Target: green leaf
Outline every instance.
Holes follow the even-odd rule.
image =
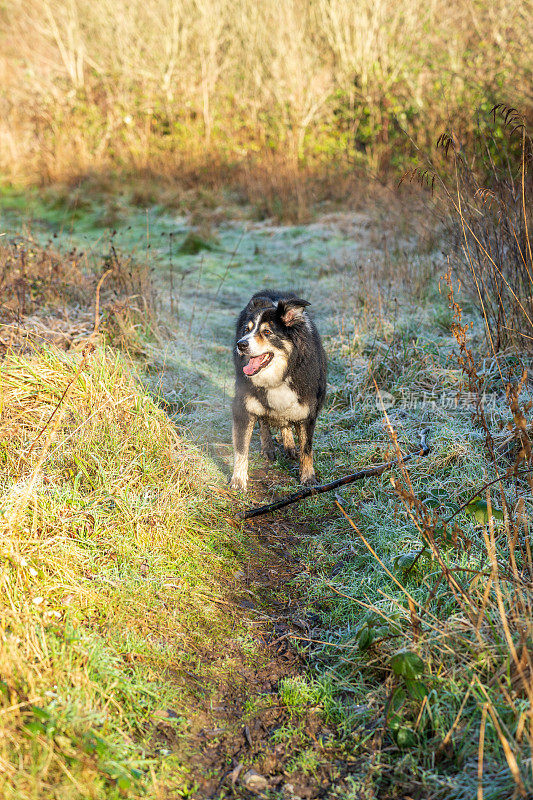
[[[400,727],[402,723],[402,719],[400,715],[392,713],[390,713],[387,720],[387,725],[391,732],[395,733]]]
[[[363,651],[369,648],[374,638],[372,632],[368,626],[364,626],[360,632],[358,636],[358,643],[359,649]]]
[[[391,701],[391,708],[392,712],[398,712],[401,708],[405,701],[407,697],[406,690],[401,686],[396,688],[393,694]]]
[[[36,718],[44,722],[47,722],[51,720],[51,714],[47,710],[37,706],[33,705],[30,708],[31,711]]]
[[[436,526],[432,531],[433,538],[441,544],[448,545],[453,545],[453,538],[452,529],[445,526]],[[427,536],[423,534],[425,538],[429,540]]]
[[[398,555],[394,561],[394,567],[397,571],[404,572],[412,568],[414,564],[427,555],[429,554],[425,547],[424,548],[421,553],[418,551],[411,551]]]
[[[435,489],[429,492],[422,502],[429,508],[438,508],[442,507],[453,508],[458,508],[458,505],[453,501],[451,499],[448,491],[444,489]]]
[[[440,508],[443,504],[438,498],[430,497],[423,499],[423,501],[424,505],[430,508]]]
[[[379,614],[373,611],[366,611],[362,618],[365,624],[369,627],[374,627],[383,624],[383,617]]]
[[[28,710],[29,721],[25,723],[25,729],[32,734],[44,734],[51,736],[55,733],[56,727],[56,722],[52,715],[47,710],[37,706],[31,706]]]
[[[28,733],[35,735],[39,735],[45,733],[45,727],[40,721],[36,720],[28,721],[24,726],[24,730]]]
[[[489,514],[488,502],[478,497],[471,501],[465,509],[465,513],[475,518],[477,522],[483,525],[488,524],[491,515],[494,519],[503,520],[504,516],[502,511],[493,507],[492,508],[491,514]]]
[[[427,495],[422,501],[426,507],[435,509],[444,508],[456,510],[460,507],[453,501],[451,499],[448,491],[444,489],[435,489],[430,492]]]
[[[114,761],[110,761],[104,766],[104,770],[110,778],[117,781],[117,785],[119,789],[124,790],[131,789],[138,777],[142,777],[142,773],[138,770],[124,766],[123,764]]]
[[[407,691],[411,698],[418,700],[423,700],[426,695],[428,694],[428,690],[425,684],[418,680],[414,680],[406,678],[405,683]]]
[[[414,730],[406,726],[400,726],[396,732],[396,741],[399,747],[413,747],[417,743],[416,734]]]
[[[390,666],[395,674],[411,680],[416,680],[424,674],[425,670],[425,664],[417,654],[412,651],[406,650],[402,650],[395,654],[390,661]]]
[[[137,780],[140,780],[143,776],[143,771],[136,768],[130,767],[130,772],[133,778]]]

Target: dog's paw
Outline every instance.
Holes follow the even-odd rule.
[[[237,491],[241,491],[245,492],[247,489],[247,482],[246,478],[239,477],[234,475],[230,482],[230,488]]]
[[[303,477],[301,481],[302,485],[308,487],[315,486],[319,484],[319,482],[314,473],[313,474],[306,477]]]
[[[287,447],[289,448],[284,447],[284,452],[287,458],[291,459],[292,460],[298,460],[298,452],[296,448],[294,447]]]
[[[266,457],[268,461],[272,462],[275,460],[276,456],[275,451],[273,447],[268,447],[270,448],[263,448],[262,451],[263,455]]]

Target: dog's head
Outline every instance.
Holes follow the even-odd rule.
[[[268,297],[257,296],[252,299],[241,316],[241,323],[237,332],[236,349],[235,353],[237,362],[242,368],[243,373],[257,386],[274,386],[280,383],[284,378],[289,357],[294,347],[294,335],[299,326],[307,324],[305,309],[310,303],[305,300],[294,297],[281,299],[276,302]]]

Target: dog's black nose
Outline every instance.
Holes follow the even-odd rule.
[[[249,343],[247,339],[243,338],[237,342],[237,349],[238,349],[240,353],[244,353],[249,347]]]

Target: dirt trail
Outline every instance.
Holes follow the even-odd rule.
[[[235,619],[241,622],[244,616],[253,632],[251,639],[252,653],[238,641],[228,642],[233,663],[230,679],[222,677],[197,715],[187,743],[188,755],[197,784],[197,798],[249,797],[268,792],[270,797],[297,798],[326,797],[334,782],[337,790],[349,765],[339,763],[334,730],[325,723],[320,707],[309,707],[296,714],[288,708],[280,690],[284,679],[305,677],[308,669],[305,660],[293,646],[294,636],[305,640],[313,621],[294,583],[294,579],[308,569],[293,552],[306,537],[317,534],[316,519],[300,521],[290,517],[279,517],[250,523],[245,530],[249,558],[241,573],[236,575],[236,585],[233,599]],[[254,487],[250,502],[259,503],[271,495],[272,478],[288,483],[287,475],[280,470],[255,468],[252,473]],[[309,753],[316,751],[317,768],[310,774],[293,770],[292,764],[304,748]]]
[[[238,641],[227,642],[234,665],[230,682],[225,675],[198,710],[185,746],[197,786],[197,798],[269,796],[298,799],[342,795],[343,777],[350,769],[349,760],[341,754],[339,740],[316,706],[292,713],[279,692],[284,679],[308,676],[308,667],[291,642],[296,636],[306,639],[312,626],[313,611],[307,610],[293,579],[309,568],[294,554],[299,546],[320,530],[320,517],[305,518],[305,510],[292,510],[252,522],[245,528],[249,559],[242,574],[236,575],[233,603],[236,620],[245,618],[252,633],[248,648]],[[180,332],[178,340],[152,366],[162,393],[180,408],[176,420],[181,430],[209,452],[226,478],[230,474],[231,446],[230,398],[232,381],[231,342],[236,315],[251,294],[260,287],[295,288],[312,300],[314,315],[327,346],[328,335],[337,332],[345,298],[342,267],[362,255],[366,221],[346,215],[316,225],[295,229],[256,225],[245,231],[229,227],[219,232],[219,240],[225,245],[223,254],[212,253],[196,260],[197,280],[184,283],[180,297]],[[246,503],[259,504],[271,500],[279,485],[297,486],[296,471],[283,462],[265,468],[254,436],[251,465],[251,488]],[[293,762],[305,751],[312,766],[309,770],[294,770]],[[316,443],[320,448],[320,423]]]

